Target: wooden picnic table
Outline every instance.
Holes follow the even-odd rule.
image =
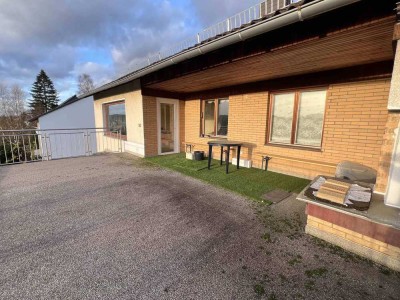
[[[224,148],[225,147],[227,148],[225,160],[226,162],[226,174],[230,173],[229,172],[229,166],[230,148],[232,147],[236,147],[237,149],[237,169],[239,169],[240,159],[240,154],[241,148],[243,144],[242,142],[232,141],[222,139],[220,140],[213,140],[208,142],[209,147],[208,158],[208,170],[211,167],[212,151],[213,146],[217,146],[221,147],[220,161],[220,165],[222,165]]]

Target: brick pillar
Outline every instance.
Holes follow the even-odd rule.
[[[393,174],[400,172],[400,163],[396,163],[393,159],[395,154],[394,148],[396,141],[398,130],[397,130],[400,126],[400,21],[395,26],[394,34],[395,48],[394,68],[392,75],[390,92],[388,102],[388,106],[389,114],[385,134],[383,140],[383,144],[380,157],[376,190],[383,193],[388,192],[385,197],[386,201],[389,201],[389,194],[392,192],[388,190],[388,185],[392,190],[396,180]],[[398,7],[398,17],[400,10],[400,4]]]

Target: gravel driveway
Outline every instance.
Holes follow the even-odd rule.
[[[126,155],[101,155],[90,157],[0,167],[0,299],[261,299],[397,299],[400,292],[400,275],[304,235],[304,206],[292,198],[272,207],[261,207],[242,197],[179,174],[148,165],[145,161]]]

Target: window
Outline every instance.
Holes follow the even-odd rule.
[[[202,121],[202,136],[227,136],[228,130],[229,101],[229,99],[212,99],[210,100],[204,100],[202,103],[202,111],[201,115]]]
[[[269,135],[269,142],[272,143],[296,145],[302,146],[321,147],[324,118],[325,113],[326,95],[326,90],[315,90],[313,91],[300,91],[288,93],[281,93],[272,95],[271,104],[270,130]]]
[[[108,130],[112,133],[115,132],[120,131],[122,137],[126,137],[127,134],[126,125],[125,103],[120,101],[121,102],[116,102],[104,104],[103,110],[104,114],[105,125],[107,129]]]

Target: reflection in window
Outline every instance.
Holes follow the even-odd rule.
[[[326,91],[313,91],[309,92],[304,92],[300,94],[300,99],[297,128],[296,144],[316,146],[320,146],[322,137],[323,123],[324,119]]]
[[[321,147],[323,126],[324,121],[326,98],[326,90],[316,90],[312,91],[299,91],[291,93],[281,94],[274,95],[272,99],[272,115],[270,123],[270,142],[298,145],[317,147]]]
[[[218,101],[218,116],[217,131],[217,135],[226,136],[228,132],[228,120],[229,104],[229,100],[225,99],[221,99],[219,100]]]
[[[289,94],[280,94],[274,96],[273,110],[272,119],[271,138],[271,142],[286,143],[290,143],[291,141],[292,128],[293,114],[295,96],[294,92]]]
[[[229,99],[213,99],[209,100],[202,101],[202,135],[207,136],[226,136],[228,132],[228,127],[229,105]]]
[[[214,136],[215,134],[215,125],[214,127],[215,121],[215,101],[213,100],[206,100],[204,106],[204,135],[209,135]]]
[[[121,135],[125,136],[127,135],[126,124],[125,103],[118,102],[118,103],[105,104],[104,109],[107,129],[112,132],[115,132],[120,131]]]

